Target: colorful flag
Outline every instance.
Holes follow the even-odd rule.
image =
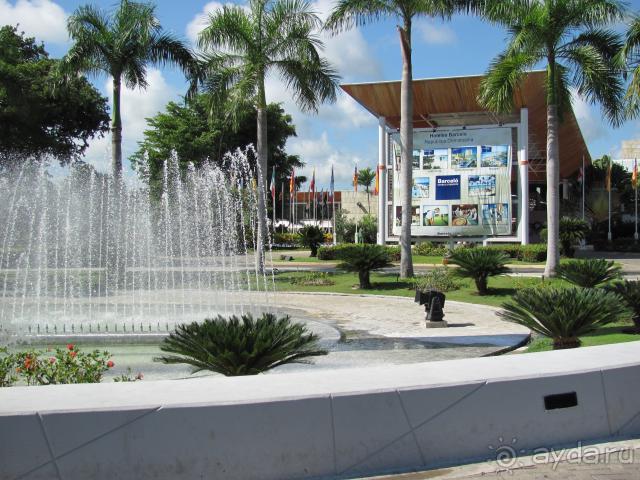
[[[631,179],[632,185],[634,189],[637,189],[637,180],[638,174],[637,163],[637,159],[635,159],[634,162],[634,166]]]
[[[584,180],[584,172],[582,166],[579,170],[578,174],[578,178],[577,179],[578,183],[582,184],[582,183]]]
[[[309,190],[311,194],[315,197],[315,167],[313,170],[312,179],[310,183],[310,188]]]
[[[272,201],[275,201],[276,195],[276,190],[275,181],[276,177],[275,172],[275,166],[272,171],[271,183],[270,188],[272,199]]]
[[[295,169],[292,169],[292,173],[291,173],[289,189],[290,189],[290,197],[292,201],[294,199],[295,189]]]
[[[374,195],[378,195],[380,190],[380,165],[378,165],[376,169],[375,183],[374,188]]]
[[[612,166],[612,160],[609,160],[605,182],[605,185],[606,191],[611,191],[611,186]]]
[[[358,190],[358,171],[357,166],[356,164],[354,171],[353,179],[353,183],[354,191],[357,192]]]
[[[331,197],[333,200],[334,194],[334,173],[333,164],[331,167],[331,171],[330,188]]]

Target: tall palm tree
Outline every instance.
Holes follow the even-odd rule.
[[[180,40],[164,32],[155,14],[154,4],[133,2],[129,0],[122,0],[114,11],[108,12],[89,5],[78,7],[68,20],[67,28],[74,43],[62,61],[61,68],[64,73],[71,74],[82,72],[93,74],[106,74],[112,77],[113,87],[112,125],[112,167],[114,178],[120,180],[122,172],[122,149],[121,94],[122,83],[131,88],[135,87],[146,88],[147,65],[152,64],[163,65],[169,63],[176,64],[186,72],[191,73],[194,65],[192,53]]]
[[[626,33],[625,43],[621,57],[625,71],[631,74],[631,79],[628,86],[626,94],[626,106],[628,116],[632,118],[637,117],[640,112],[640,16],[635,16],[632,20]]]
[[[540,64],[544,64],[547,74],[546,88],[547,106],[547,202],[548,248],[545,275],[554,276],[559,262],[559,124],[562,120],[562,114],[571,108],[571,87],[591,102],[599,102],[609,120],[614,124],[621,122],[623,86],[614,58],[622,46],[619,36],[604,27],[624,16],[623,3],[613,0],[486,0],[480,12],[488,21],[507,27],[510,36],[507,47],[492,63],[480,86],[479,103],[496,112],[512,112],[514,93],[529,70]]]
[[[448,19],[457,11],[469,8],[475,2],[455,0],[339,0],[327,21],[325,27],[334,33],[388,18],[397,19],[400,24],[398,28],[400,39],[402,59],[400,140],[401,148],[400,184],[402,208],[402,220],[400,244],[401,250],[400,274],[402,278],[413,277],[413,267],[411,249],[412,198],[411,194],[412,186],[413,118],[412,61],[412,26],[414,19],[421,16]]]
[[[358,172],[358,184],[365,187],[365,190],[367,194],[368,208],[368,212],[371,213],[370,202],[370,188],[372,184],[376,177],[376,173],[372,169],[367,167],[363,169]]]
[[[316,33],[322,22],[311,9],[311,4],[305,0],[250,0],[247,9],[237,6],[226,5],[209,16],[208,24],[199,35],[198,46],[204,51],[204,65],[202,81],[207,88],[224,96],[234,108],[247,101],[257,109],[257,143],[258,171],[261,181],[258,190],[259,215],[258,228],[258,263],[261,270],[264,266],[264,247],[267,229],[265,202],[265,190],[267,170],[267,124],[265,79],[272,72],[279,75],[291,91],[299,107],[305,111],[317,111],[318,105],[326,101],[334,102],[336,98],[338,75],[320,54],[323,44]]]

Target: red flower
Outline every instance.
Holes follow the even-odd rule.
[[[142,380],[144,377],[143,373],[139,372],[136,376],[136,380]]]
[[[70,350],[69,355],[74,358],[77,356],[77,352],[75,351],[71,351]]]
[[[109,368],[113,368],[115,364],[114,363],[113,361],[109,360],[107,363],[107,367]]]
[[[56,358],[54,357],[50,357],[49,362],[50,364],[54,364],[56,362]]]
[[[72,344],[67,344],[67,349],[71,351],[74,349],[74,345]]]

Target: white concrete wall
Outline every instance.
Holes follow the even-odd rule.
[[[462,461],[495,458],[495,449],[502,441],[520,451],[625,435],[640,436],[640,342],[567,351],[374,368],[229,378],[213,377],[189,380],[38,387],[0,388],[0,479],[266,479],[339,478],[398,470],[439,466]],[[545,412],[543,396],[576,391],[578,407]]]

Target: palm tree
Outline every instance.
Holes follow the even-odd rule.
[[[401,184],[402,220],[400,244],[401,251],[400,277],[405,278],[414,276],[411,250],[412,196],[411,198],[412,182],[413,121],[412,58],[412,24],[414,19],[421,16],[433,17],[448,19],[456,12],[470,7],[477,2],[454,0],[339,0],[326,23],[325,28],[335,33],[378,20],[389,18],[398,19],[400,23],[398,27],[403,65],[401,83],[401,111],[400,132],[401,154]]]
[[[617,125],[622,119],[622,80],[614,58],[622,47],[618,34],[603,27],[623,17],[623,3],[613,0],[486,0],[480,13],[491,22],[508,27],[510,35],[508,46],[492,63],[480,87],[479,102],[491,110],[498,112],[512,112],[514,94],[528,70],[542,63],[547,71],[546,91],[547,101],[547,206],[548,250],[545,276],[554,276],[559,262],[559,153],[558,132],[563,113],[571,108],[571,87],[591,102],[600,102],[610,122]]]
[[[120,104],[122,83],[131,88],[135,87],[146,88],[147,65],[152,64],[163,65],[169,63],[178,65],[183,71],[192,73],[194,64],[192,54],[185,44],[170,34],[163,33],[161,25],[155,15],[155,5],[122,0],[117,9],[112,12],[107,12],[90,5],[80,6],[68,20],[67,28],[74,43],[61,63],[61,70],[67,74],[82,72],[94,74],[106,74],[112,77],[113,87],[112,129],[112,167],[114,179],[120,180],[122,172],[122,128]]]
[[[372,184],[376,177],[376,173],[372,169],[367,167],[359,171],[358,176],[358,184],[365,187],[365,190],[367,194],[368,208],[368,212],[371,213],[370,202],[370,188]]]
[[[626,103],[628,116],[633,118],[638,116],[640,112],[640,16],[635,16],[632,21],[626,34],[625,44],[621,53],[621,58],[623,65],[627,73],[631,73],[631,79],[626,92]]]
[[[261,270],[264,265],[264,241],[267,231],[267,223],[265,203],[265,191],[267,168],[267,122],[265,80],[270,71],[277,73],[292,92],[298,106],[305,111],[317,111],[319,104],[326,101],[335,102],[338,75],[320,53],[323,45],[316,32],[321,25],[320,19],[311,9],[310,2],[303,0],[250,0],[247,9],[237,6],[226,5],[209,16],[208,25],[199,35],[198,44],[204,52],[204,65],[202,81],[207,88],[227,98],[231,107],[237,107],[247,102],[257,109],[257,150],[260,185],[258,198],[260,217],[258,223],[258,262]]]

